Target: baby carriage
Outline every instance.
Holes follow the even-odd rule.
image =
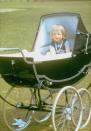
[[[20,131],[27,127],[33,119],[37,122],[41,123],[47,120],[52,116],[52,124],[55,131],[77,131],[87,126],[90,120],[91,114],[91,99],[90,94],[87,89],[83,88],[78,90],[70,85],[74,84],[86,75],[91,65],[90,63],[91,59],[91,34],[87,32],[87,31],[83,23],[79,14],[73,13],[57,13],[53,14],[49,14],[41,17],[40,23],[38,29],[34,43],[34,45],[31,52],[17,48],[0,48],[0,72],[1,76],[6,82],[12,86],[9,90],[4,99],[0,94],[0,96],[4,101],[4,119],[8,127],[12,130]],[[46,44],[51,42],[49,35],[50,30],[51,32],[51,27],[56,24],[62,25],[66,28],[67,34],[67,38],[70,42],[70,47],[71,51],[66,53],[53,55],[46,55],[47,50],[48,52],[49,45]],[[85,101],[82,100],[85,98]]]

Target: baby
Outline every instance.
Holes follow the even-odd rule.
[[[61,25],[53,25],[52,29],[50,33],[50,35],[52,42],[50,45],[49,50],[47,54],[50,54],[48,53],[53,54],[59,54],[63,53],[70,52],[69,43],[66,39],[66,33],[64,27]]]

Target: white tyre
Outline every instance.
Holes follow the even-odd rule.
[[[82,120],[82,114],[83,116],[82,108],[82,104],[81,99],[79,94],[75,88],[70,86],[67,86],[63,88],[59,91],[57,96],[54,102],[53,106],[52,115],[52,119],[53,127],[55,131],[78,131],[79,128]],[[74,126],[73,122],[75,110],[74,102],[73,102],[75,98],[75,94],[79,101],[79,107],[80,105],[78,112],[79,110],[79,114],[76,118],[76,122],[77,122],[75,126]]]
[[[81,98],[82,103],[83,115],[82,121],[80,126],[80,130],[81,129],[85,128],[88,124],[90,120],[91,114],[91,98],[90,94],[88,90],[84,88],[82,88],[78,90],[78,92]],[[75,104],[76,108],[79,108],[78,98],[75,99]],[[76,126],[76,123],[73,119],[73,121]],[[77,115],[76,113],[75,115]]]
[[[5,98],[7,102],[4,102],[4,107],[3,112],[4,116],[4,120],[7,126],[13,131],[20,131],[24,129],[30,124],[32,117],[32,111],[25,107],[29,107],[31,103],[31,94],[32,96],[30,89],[28,88],[16,88],[14,87],[10,89],[7,93]]]

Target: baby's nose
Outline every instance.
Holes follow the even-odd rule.
[[[57,39],[59,36],[57,33],[56,35]]]

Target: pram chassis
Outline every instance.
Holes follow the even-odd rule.
[[[67,105],[68,105],[67,101],[67,92],[72,93],[72,97],[74,98],[71,104],[71,107],[69,108],[65,108],[65,111],[69,109],[70,109],[71,113],[72,111],[71,115],[68,115],[71,117],[67,117],[67,116],[69,113],[69,111],[67,112],[66,117],[65,119],[69,120],[72,119],[72,122],[73,120],[75,126],[74,130],[76,131],[80,128],[81,128],[85,127],[88,123],[90,119],[91,110],[90,103],[90,94],[86,91],[84,91],[84,89],[78,91],[73,87],[67,86],[63,88],[60,91],[60,88],[53,88],[52,90],[51,86],[53,81],[50,81],[50,79],[47,79],[48,83],[47,88],[43,82],[43,80],[39,80],[41,79],[40,75],[37,74],[36,67],[33,61],[34,60],[30,61],[26,58],[21,50],[16,48],[17,49],[2,49],[5,50],[18,50],[22,54],[24,62],[28,64],[33,64],[34,73],[38,83],[32,88],[34,89],[29,89],[31,93],[31,101],[29,105],[24,105],[24,103],[22,102],[17,102],[17,104],[15,105],[8,101],[8,98],[11,93],[16,87],[11,88],[8,92],[5,98],[5,99],[1,96],[5,102],[4,107],[4,118],[8,126],[12,131],[13,129],[13,127],[9,125],[8,120],[6,114],[7,108],[6,108],[8,103],[11,107],[18,109],[27,110],[31,112],[31,110],[35,120],[36,121],[40,123],[48,119],[51,115],[52,112],[52,119],[54,130],[56,131],[58,127],[56,126],[56,122],[55,118],[57,110],[57,102],[58,102],[60,97],[65,94],[66,100]],[[82,123],[83,109],[83,105],[81,101],[81,95],[82,94],[86,94],[89,100],[89,112],[87,118],[86,117],[85,122]],[[77,102],[80,108],[81,109],[78,109],[80,113],[80,116],[77,116],[77,120],[76,121],[74,117],[73,119],[73,116],[75,108],[75,102]],[[46,98],[42,98],[40,92],[43,88],[44,91],[44,89],[48,91]],[[25,128],[31,121],[32,116],[29,116],[29,117],[26,123],[28,123],[25,126],[20,128],[21,127],[19,127],[15,129],[21,130]],[[39,116],[37,119],[36,114],[36,112],[39,113],[43,112],[41,111],[45,112],[46,110],[46,113],[43,117],[42,115],[42,120]],[[52,104],[53,94],[55,94],[55,92],[59,92],[54,103],[55,104]],[[88,65],[87,65],[80,71],[82,71],[81,73],[88,67],[90,66]],[[46,100],[50,98],[50,103],[46,103]],[[58,84],[59,80],[58,80],[54,82],[57,82]],[[36,105],[36,101],[37,99],[37,103]],[[77,74],[76,76],[78,76]],[[49,88],[48,86],[49,84]],[[81,94],[79,93],[81,92]],[[42,100],[44,99],[44,101]],[[59,113],[61,113],[60,111]],[[67,128],[66,126],[65,128]],[[83,93],[84,92],[86,93]],[[64,111],[63,112],[64,114]]]

